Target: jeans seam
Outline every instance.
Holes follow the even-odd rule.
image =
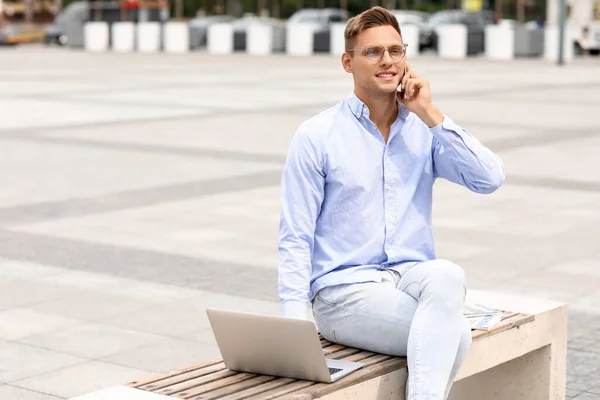
[[[415,300],[419,301],[421,289],[421,284],[418,282],[410,282],[405,288],[401,289],[402,291],[415,299]],[[416,298],[411,295],[407,292],[408,288],[409,288],[413,285],[419,285],[419,298]]]
[[[416,394],[418,394],[419,382],[419,373],[417,373],[417,370],[420,370],[419,359],[420,361],[420,353],[419,349],[420,349],[419,345],[420,331],[415,331],[414,334],[414,351],[415,369],[412,373],[414,378],[414,382],[412,390],[413,398],[416,398]],[[414,325],[411,329],[416,327]],[[419,310],[416,311],[419,312]],[[415,315],[416,317],[416,312]]]
[[[324,318],[319,317],[317,313],[313,312],[314,318],[316,319],[328,327],[328,328],[332,333],[334,341],[335,342],[337,342],[337,338],[335,330],[328,322],[323,319]]]

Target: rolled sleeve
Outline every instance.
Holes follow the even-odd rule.
[[[503,163],[499,156],[483,145],[473,136],[454,122],[448,117],[444,115],[444,121],[429,130],[433,136],[432,149],[436,175],[462,185],[477,193],[491,193],[501,186],[505,178],[505,172]]]

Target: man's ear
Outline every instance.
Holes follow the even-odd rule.
[[[342,65],[345,71],[349,73],[352,73],[352,59],[350,55],[348,53],[344,52],[342,55],[341,62],[342,60]]]

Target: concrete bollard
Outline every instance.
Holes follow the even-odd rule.
[[[152,53],[159,52],[161,48],[161,27],[159,22],[139,22],[137,26],[137,50],[141,53]]]
[[[544,29],[522,27],[518,27],[514,29],[515,38],[514,43],[514,52],[515,58],[520,57],[542,57],[544,52]]]
[[[213,54],[229,54],[233,53],[234,45],[233,41],[234,37],[234,32],[232,24],[228,23],[216,23],[209,26],[208,32],[207,49],[208,53]]]
[[[414,57],[420,54],[419,50],[420,44],[419,27],[416,25],[408,24],[401,27],[403,41],[407,44],[407,52],[406,57]]]
[[[286,47],[287,55],[300,56],[307,56],[313,54],[314,34],[318,25],[306,23],[287,23]]]
[[[274,27],[271,25],[257,22],[249,25],[246,34],[247,43],[246,48],[248,54],[255,55],[267,55],[273,53],[274,41]]]
[[[121,53],[129,53],[135,51],[135,26],[133,22],[114,22],[111,27],[112,49],[113,51]]]
[[[493,60],[511,60],[515,58],[515,32],[514,28],[508,26],[488,25],[485,29],[485,41],[484,45],[486,58]]]
[[[455,59],[463,59],[467,57],[467,29],[465,25],[459,24],[440,25],[436,30],[438,38],[438,46],[437,53],[440,58]]]
[[[549,61],[554,62],[558,61],[559,31],[559,26],[547,26],[544,30],[544,58]],[[563,49],[563,58],[565,62],[569,62],[573,60],[574,56],[574,47],[573,43],[579,32],[579,30],[571,26],[565,26]]]
[[[178,54],[188,53],[190,49],[190,36],[188,24],[184,22],[171,21],[166,23],[163,30],[163,35],[164,51],[167,53],[180,53]]]
[[[96,21],[92,22],[87,22],[84,27],[84,50],[91,52],[103,52],[109,50],[109,28],[108,23],[101,21]]]
[[[347,23],[343,22],[337,22],[330,25],[331,30],[330,39],[330,53],[334,55],[342,55],[345,51],[345,40],[344,35]]]

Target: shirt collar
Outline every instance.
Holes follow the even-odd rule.
[[[364,113],[365,114],[368,115],[369,113],[367,106],[359,99],[353,91],[350,95],[348,99],[348,104],[350,109],[357,119],[360,119]],[[405,119],[407,118],[410,112],[398,99],[397,101],[400,118]]]

